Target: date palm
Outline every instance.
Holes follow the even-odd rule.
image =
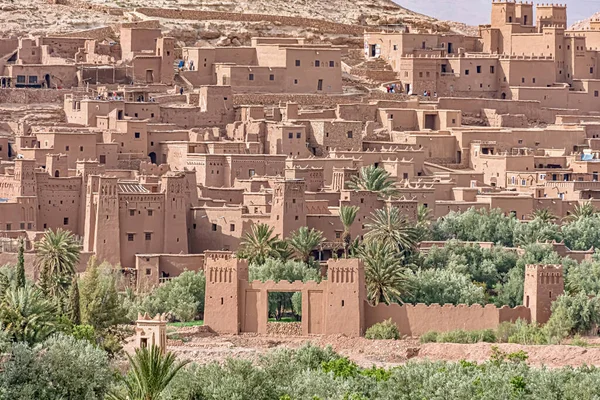
[[[418,232],[417,241],[422,241],[427,239],[431,235],[430,229],[432,218],[432,210],[424,205],[425,204],[420,204],[417,209],[417,221],[416,228]]]
[[[80,255],[80,251],[81,247],[79,243],[71,232],[60,228],[55,231],[47,230],[42,239],[35,247],[36,253],[36,259],[35,263],[36,267],[40,273],[40,287],[47,293],[52,296],[64,295],[72,281]]]
[[[309,229],[306,227],[302,227],[292,233],[288,240],[289,245],[295,250],[305,264],[309,264],[312,251],[320,246],[324,240],[323,233],[313,228]]]
[[[125,394],[113,392],[108,395],[108,399],[113,400],[159,400],[163,392],[169,384],[179,372],[189,361],[177,362],[174,354],[170,353],[162,354],[161,350],[153,345],[150,349],[146,348],[136,349],[134,357],[128,355],[130,369],[126,376],[122,379]]]
[[[379,209],[372,213],[370,218],[371,222],[366,225],[368,231],[365,235],[365,240],[370,242],[377,241],[395,248],[401,253],[413,249],[415,246],[419,236],[419,230],[402,213],[398,207],[393,206]]]
[[[590,201],[575,206],[572,213],[564,219],[570,222],[578,220],[584,218],[591,217],[597,215],[597,210]]]
[[[370,303],[375,306],[381,302],[388,304],[397,302],[401,302],[402,295],[407,293],[409,281],[405,272],[406,270],[402,263],[402,259],[393,245],[377,241],[365,242],[360,248],[358,254],[363,261],[365,266],[365,277],[367,293],[367,297]]]
[[[345,258],[348,258],[348,251],[350,247],[352,241],[351,232],[351,227],[355,220],[358,212],[361,209],[357,206],[341,206],[339,210],[339,214],[344,230],[342,236],[343,243],[344,249],[344,254]]]
[[[267,258],[280,258],[281,255],[280,250],[279,240],[277,236],[273,234],[274,228],[266,224],[260,223],[258,224],[252,225],[250,231],[245,233],[242,239],[238,253],[238,257],[248,260],[249,263],[263,264]]]
[[[56,329],[56,309],[53,303],[47,300],[41,291],[34,287],[30,286],[22,287],[10,287],[6,292],[0,306],[0,320],[4,326],[4,330],[14,341],[21,342],[25,342],[31,345],[41,342],[54,333]]]
[[[545,208],[541,209],[538,209],[532,212],[530,216],[532,220],[538,220],[545,223],[550,223],[554,222],[557,218],[549,209]]]
[[[354,190],[365,190],[378,193],[388,197],[396,195],[398,191],[395,185],[395,181],[393,180],[388,172],[381,168],[370,165],[372,166],[362,167],[358,176],[353,176],[351,180],[348,183],[348,188]]]

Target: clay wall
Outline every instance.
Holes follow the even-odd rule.
[[[3,88],[0,92],[0,103],[27,104],[58,104],[63,102],[65,93],[66,95],[72,92],[67,89],[56,90],[36,89],[8,88]]]
[[[482,306],[477,304],[470,306],[462,304],[457,306],[446,304],[442,306],[435,304],[428,306],[424,304],[410,305],[406,304],[402,305],[395,304],[391,305],[380,304],[375,307],[366,304],[365,309],[365,324],[367,328],[375,324],[391,318],[398,327],[402,336],[419,336],[431,331],[446,332],[460,329],[469,330],[496,329],[501,322],[509,321],[514,323],[518,318],[530,321],[529,310],[523,306],[511,309],[506,306],[499,309],[493,305]]]
[[[41,230],[50,229],[54,230],[58,228],[67,229],[79,235],[84,235],[79,229],[80,206],[82,206],[81,199],[81,189],[82,181],[80,177],[57,178],[52,177],[48,174],[36,174],[37,182],[37,200],[39,204],[38,214],[39,228]]]
[[[73,64],[51,65],[27,65],[14,64],[6,66],[7,75],[13,77],[13,86],[17,83],[18,76],[25,76],[28,83],[31,82],[30,78],[36,78],[38,85],[44,83],[47,74],[50,78],[50,88],[54,89],[57,88],[61,89],[66,88],[70,88],[78,86],[77,71],[77,67]]]
[[[164,194],[151,193],[143,194],[137,194],[121,193],[119,196],[119,206],[118,219],[119,217],[120,255],[121,265],[125,267],[135,267],[135,254],[160,254],[168,251],[164,247],[165,240],[164,236],[165,213]]]

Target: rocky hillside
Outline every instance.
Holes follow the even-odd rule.
[[[328,41],[361,47],[363,29],[389,25],[408,24],[416,27],[438,31],[464,31],[460,25],[440,21],[411,11],[389,0],[338,0],[332,1],[312,0],[114,0],[0,0],[0,36],[35,34],[57,34],[116,25],[122,22],[158,20],[167,33],[177,38],[182,44],[191,45],[217,44],[222,45],[247,45],[252,36],[301,36],[315,42]],[[330,26],[326,29],[320,29],[319,24],[305,24],[307,20],[326,21]]]

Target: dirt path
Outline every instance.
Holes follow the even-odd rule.
[[[295,349],[308,342],[321,347],[330,345],[337,352],[348,357],[363,367],[377,366],[388,367],[400,365],[410,360],[445,360],[452,361],[465,360],[483,362],[490,358],[492,344],[482,343],[469,345],[428,343],[421,345],[417,339],[407,339],[396,341],[375,341],[362,338],[349,338],[342,336],[285,337],[252,335],[221,335],[201,334],[184,339],[184,343],[172,343],[169,349],[183,359],[189,359],[202,364],[214,361],[220,362],[229,357],[256,360],[262,355],[274,350],[286,348]],[[499,349],[507,353],[523,350],[529,355],[528,364],[535,366],[544,366],[552,367],[590,365],[600,366],[600,347],[584,347],[565,345],[541,346],[526,346],[510,344],[498,344]]]

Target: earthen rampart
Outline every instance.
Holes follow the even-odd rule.
[[[411,305],[407,304],[402,305],[394,304],[390,305],[380,304],[374,307],[365,303],[365,324],[367,328],[375,324],[391,318],[398,327],[402,336],[419,336],[430,331],[451,331],[460,329],[465,330],[495,329],[503,322],[513,322],[519,319],[530,321],[530,310],[523,306],[512,308],[505,306],[499,308],[490,304],[483,306],[476,304],[470,306],[462,304],[458,305],[447,304],[443,305],[433,304],[428,306],[424,304]]]

